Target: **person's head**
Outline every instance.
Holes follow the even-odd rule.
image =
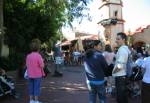
[[[102,50],[102,42],[98,40],[92,42],[88,45],[88,49],[86,51],[85,56],[88,58],[92,57],[94,53],[93,49],[100,50],[98,51]]]
[[[118,46],[125,45],[127,40],[127,35],[125,33],[121,32],[119,32],[118,34],[117,32],[116,42]]]
[[[30,45],[31,52],[35,51],[39,51],[41,46],[41,41],[38,39],[33,39]]]
[[[100,52],[103,48],[103,45],[101,41],[97,40],[95,41],[94,42],[93,47],[95,48],[93,49],[100,50]]]
[[[106,46],[105,44],[105,51],[109,52],[113,52],[112,51],[111,45],[107,44]]]

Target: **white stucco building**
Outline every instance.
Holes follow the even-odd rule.
[[[133,46],[136,48],[141,47],[150,46],[150,38],[149,40],[150,36],[150,25],[145,25],[147,26],[142,26],[137,29],[133,34],[132,32],[133,42]]]
[[[103,33],[105,36],[105,40],[110,42],[110,43],[113,47],[115,44],[116,38],[116,34],[119,32],[124,32],[124,22],[122,14],[122,10],[123,4],[121,0],[101,0],[101,1],[100,5],[101,4],[99,8],[100,15],[100,19],[99,17],[100,21],[97,23],[100,25],[100,29],[101,33]]]
[[[150,36],[150,25],[146,25],[148,26],[138,28],[141,30],[135,32],[133,35],[133,44],[135,44],[139,42],[144,42],[142,43],[150,44],[150,38],[149,40]]]

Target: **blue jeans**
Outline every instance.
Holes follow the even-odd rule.
[[[32,96],[39,96],[40,95],[40,91],[41,81],[42,78],[36,78],[32,79],[34,78],[29,78],[28,83],[28,85],[29,89],[28,87],[29,91],[29,95]]]
[[[99,99],[99,103],[106,103],[105,100],[106,102],[105,98],[106,100],[105,93],[105,87],[104,83],[102,84],[96,84],[88,83],[87,86],[88,84],[89,94],[89,103],[96,103],[96,98],[98,94]]]

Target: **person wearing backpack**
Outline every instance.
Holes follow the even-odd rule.
[[[127,72],[127,67],[128,57],[131,52],[130,51],[128,48],[128,46],[126,44],[127,37],[125,33],[121,32],[119,32],[118,34],[117,32],[116,43],[118,46],[118,50],[116,54],[116,59],[114,68],[112,72],[112,76],[116,77],[115,78],[116,93],[116,97],[117,103],[128,103],[127,87],[126,84],[127,84],[127,80],[126,78],[128,73]]]

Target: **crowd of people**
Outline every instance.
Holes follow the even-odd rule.
[[[121,33],[117,33],[116,42],[118,48],[117,51],[113,52],[110,45],[106,45],[104,51],[101,41],[95,41],[93,44],[89,45],[89,47],[85,54],[84,63],[85,70],[86,74],[87,85],[89,90],[89,103],[96,103],[96,99],[97,95],[98,95],[100,103],[106,103],[106,92],[113,92],[113,88],[115,87],[115,91],[116,99],[117,103],[126,103],[130,102],[128,100],[129,96],[133,97],[136,96],[141,96],[141,102],[143,103],[147,103],[150,101],[149,97],[150,93],[149,94],[150,84],[150,75],[149,77],[150,71],[150,63],[149,59],[150,51],[150,47],[147,48],[145,52],[146,54],[139,52],[137,52],[132,48],[128,47],[126,44],[127,39],[127,35],[125,33],[119,32]],[[130,71],[131,71],[131,75],[128,74],[128,66],[129,58],[130,56],[132,61],[130,61],[132,67]]]
[[[150,47],[147,48],[146,51],[148,55],[143,55],[143,53],[139,52],[135,52],[135,50],[131,48],[126,45],[127,37],[125,33],[120,32],[119,34],[118,32],[116,39],[116,43],[118,48],[117,51],[113,51],[110,44],[105,45],[105,48],[103,44],[100,40],[97,40],[90,44],[85,52],[78,52],[76,49],[72,54],[73,58],[73,62],[76,64],[81,64],[83,63],[85,69],[87,86],[89,91],[89,103],[96,103],[97,94],[98,95],[100,103],[106,103],[106,93],[110,93],[110,94],[115,91],[116,99],[117,103],[128,103],[128,98],[130,93],[132,97],[133,96],[141,96],[142,103],[147,103],[150,101],[149,97],[150,93],[149,94],[150,86],[150,56],[149,58],[150,52]],[[42,79],[46,75],[45,68],[47,65],[48,58],[46,59],[43,53],[40,51],[41,43],[39,39],[33,39],[30,46],[30,51],[28,55],[27,53],[25,64],[28,78],[28,83],[29,103],[41,103],[39,100],[41,83]],[[0,72],[0,96],[6,94],[6,89],[13,95],[15,96],[15,90],[14,83],[11,79],[7,77],[5,72],[1,67]],[[59,45],[56,44],[53,50],[54,52],[53,56],[54,58],[55,68],[53,76],[63,76],[63,74],[60,70],[60,65],[62,64],[63,60],[63,55],[60,49]],[[132,74],[129,78],[127,71],[127,63],[129,59],[129,56],[133,57],[132,58]],[[66,61],[64,62],[70,63],[70,61]],[[5,85],[5,88],[1,85]]]

